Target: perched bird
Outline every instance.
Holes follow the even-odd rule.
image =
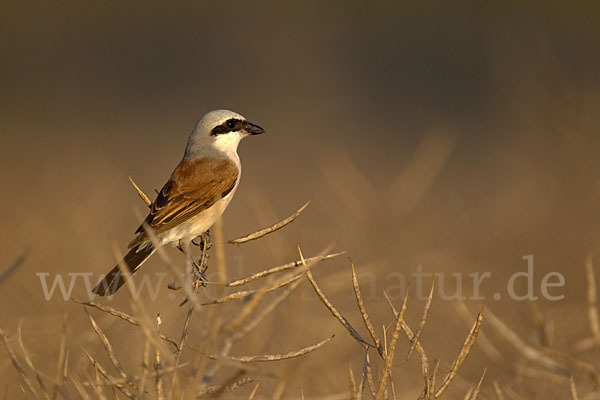
[[[226,110],[214,110],[203,116],[190,134],[184,156],[151,205],[150,213],[137,230],[136,235],[128,246],[129,250],[120,264],[126,266],[131,274],[135,273],[140,267],[156,250],[156,246],[168,244],[181,245],[205,233],[222,214],[230,202],[237,188],[241,173],[241,165],[237,150],[239,142],[246,136],[264,133],[264,129],[246,120],[242,115]],[[92,291],[101,296],[114,294],[125,282],[127,276],[121,273],[121,268],[117,264]],[[154,244],[149,238],[147,230],[151,230],[155,236]]]

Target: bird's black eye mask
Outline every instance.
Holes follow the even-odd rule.
[[[213,136],[242,130],[244,127],[245,121],[235,118],[231,118],[226,121],[222,124],[217,126],[212,129],[211,134]]]

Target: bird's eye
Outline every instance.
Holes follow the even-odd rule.
[[[226,126],[231,129],[233,129],[235,126],[235,122],[234,120],[230,120],[226,122]]]

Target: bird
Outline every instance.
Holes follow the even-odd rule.
[[[247,136],[263,134],[265,130],[236,112],[225,110],[215,110],[207,113],[199,120],[190,134],[183,157],[150,206],[149,214],[135,232],[135,236],[128,245],[128,251],[121,262],[115,266],[93,290],[96,295],[102,296],[113,295],[125,282],[129,275],[133,275],[152,254],[161,246],[171,244],[182,248],[182,243],[190,243],[195,238],[205,233],[222,214],[229,204],[239,184],[241,173],[241,164],[237,149],[241,140]],[[121,264],[129,273],[121,272]]]

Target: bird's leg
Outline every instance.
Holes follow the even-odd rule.
[[[199,247],[203,251],[205,250],[209,250],[212,246],[211,236],[211,232],[209,228],[208,230],[203,233],[202,235],[198,236],[191,241],[192,244]]]
[[[185,250],[185,246],[183,240],[180,239],[175,247],[182,253],[189,258],[192,268],[192,285],[194,289],[196,289],[201,286],[206,286],[205,282],[207,279],[204,273],[206,268],[201,265],[206,263],[205,259],[207,258],[206,251],[203,251],[200,260],[199,258],[200,263],[193,258],[193,257],[190,251],[189,255]],[[168,285],[169,289],[176,290],[181,288],[174,282]],[[198,243],[195,242],[196,238],[190,242],[198,247]]]
[[[202,234],[191,241],[192,244],[199,247],[201,251],[201,256],[198,262],[193,263],[194,269],[194,287],[197,288],[200,286],[206,286],[207,277],[206,277],[205,273],[208,267],[208,250],[212,247],[211,236],[210,230],[208,230]]]
[[[185,255],[189,257],[192,267],[192,285],[194,290],[196,290],[200,287],[206,287],[206,283],[208,280],[205,274],[208,267],[208,251],[212,246],[210,230],[208,230],[204,233],[190,241],[192,245],[200,247],[201,253],[199,260],[195,260],[192,255],[186,252],[183,240],[180,240],[175,247]],[[169,285],[169,288],[175,290],[179,289],[175,283]]]

